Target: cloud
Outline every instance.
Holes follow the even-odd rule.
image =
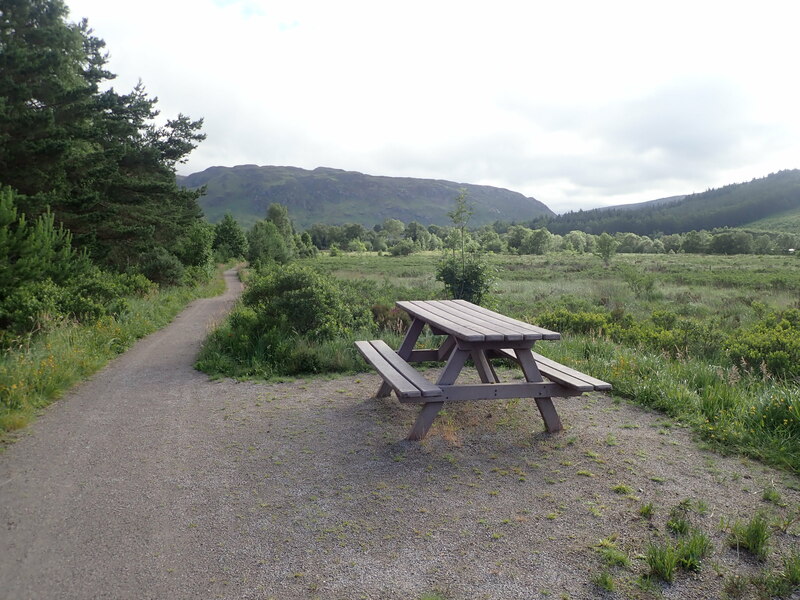
[[[333,3],[311,0],[283,3],[270,0],[71,1],[73,17],[87,16],[99,37],[106,39],[119,90],[130,89],[140,76],[167,118],[181,113],[204,118],[207,138],[181,171],[196,171],[214,165],[285,164],[308,168],[322,165],[382,175],[418,176],[497,185],[536,197],[557,210],[639,200],[695,191],[800,166],[800,151],[795,141],[800,133],[800,85],[794,76],[795,26],[800,9],[783,2],[764,0],[755,10],[718,2],[699,3],[680,0],[661,6],[632,1],[547,3],[500,0],[491,4],[416,0],[395,4],[350,0]]]

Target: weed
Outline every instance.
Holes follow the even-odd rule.
[[[763,560],[766,556],[771,533],[768,519],[763,512],[758,512],[751,520],[746,523],[742,523],[738,520],[733,524],[729,538],[729,544],[736,549],[743,549],[749,552],[759,559]]]
[[[778,506],[782,506],[782,500],[781,496],[779,492],[773,485],[768,485],[770,486],[765,487],[762,494],[762,500],[773,503]]]
[[[612,575],[607,571],[605,570],[592,577],[592,583],[600,589],[609,592],[613,592],[615,588],[615,583]]]
[[[643,505],[639,509],[639,515],[648,520],[652,519],[654,512],[654,506],[652,502]]]
[[[772,572],[766,571],[752,578],[752,582],[760,593],[760,597],[771,598],[783,598],[788,597],[800,589],[800,551],[794,551],[791,555],[783,558],[783,569]]]
[[[733,574],[725,579],[723,586],[723,598],[727,598],[734,600],[743,597],[747,590],[749,583],[749,578],[738,574]]]
[[[671,543],[659,544],[651,543],[648,547],[646,552],[645,559],[650,569],[650,574],[665,582],[672,582],[679,561],[679,557],[675,547]]]
[[[703,532],[695,529],[691,534],[679,541],[677,548],[677,552],[679,556],[679,565],[683,568],[690,571],[696,572],[700,572],[701,561],[708,553],[711,549],[711,542],[709,537]]]
[[[623,551],[617,548],[610,548],[606,547],[604,548],[599,548],[598,551],[604,563],[610,566],[617,566],[626,567],[630,565],[630,560],[627,554]]]
[[[623,484],[618,484],[612,487],[612,491],[618,494],[623,495],[632,495],[634,491],[630,486]]]

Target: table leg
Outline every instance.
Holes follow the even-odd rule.
[[[410,326],[402,343],[397,352],[399,356],[405,360],[408,360],[425,324],[422,320],[415,318]],[[384,381],[380,386],[375,396],[379,398],[389,396],[393,389]]]
[[[429,402],[424,405],[419,414],[407,438],[408,440],[413,441],[422,440],[427,434],[436,416],[443,407],[444,402]]]
[[[499,382],[499,379],[491,364],[487,358],[485,350],[472,350],[472,358],[481,380],[484,383],[492,383]]]
[[[550,397],[535,399],[539,411],[545,424],[546,430],[550,433],[561,431],[563,428],[560,418]],[[527,381],[532,382],[541,382],[543,379],[533,358],[531,349],[515,349],[516,355]]]
[[[436,416],[443,407],[443,401],[434,401],[425,403],[409,433],[407,439],[413,441],[421,440],[426,436]],[[456,347],[452,352],[437,382],[437,385],[452,385],[455,381],[463,368],[471,352]]]

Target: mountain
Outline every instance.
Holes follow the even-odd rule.
[[[375,176],[355,172],[321,167],[310,171],[294,167],[242,165],[233,167],[212,167],[201,172],[179,178],[179,184],[193,189],[206,185],[206,195],[199,200],[209,222],[217,222],[229,211],[242,226],[248,227],[264,217],[270,204],[279,203],[285,205],[296,226],[302,230],[316,223],[336,224],[355,223],[370,227],[391,217],[406,222],[417,221],[425,225],[434,224],[445,225],[451,222],[447,214],[454,206],[461,189],[465,189],[475,211],[469,225],[477,226],[498,221],[529,221],[539,216],[555,215],[549,208],[537,200],[506,189],[440,180]]]
[[[624,232],[630,232],[642,235],[682,233],[694,230],[709,230],[726,227],[750,227],[756,223],[765,223],[796,222],[796,216],[800,206],[800,170],[786,170],[744,183],[734,184],[700,193],[685,196],[673,201],[656,201],[630,205],[566,213],[555,217],[546,216],[535,219],[529,224],[533,227],[547,227],[552,233],[565,234],[572,230],[581,230],[592,234]],[[779,226],[774,230],[784,230]]]

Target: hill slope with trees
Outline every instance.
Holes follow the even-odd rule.
[[[206,192],[200,203],[209,221],[218,222],[228,211],[243,225],[248,227],[263,217],[270,204],[277,203],[286,206],[292,219],[299,228],[306,228],[316,223],[336,225],[354,223],[370,227],[389,218],[440,225],[449,223],[448,212],[452,210],[461,190],[465,190],[474,208],[472,224],[479,225],[498,221],[528,221],[537,217],[555,214],[546,206],[537,200],[506,189],[427,179],[372,176],[356,172],[327,168],[308,170],[292,167],[242,165],[234,167],[214,167],[179,179],[180,184],[195,189],[205,186]]]
[[[747,226],[768,216],[778,221],[781,214],[791,215],[800,209],[800,170],[785,170],[747,183],[733,184],[701,193],[689,195],[675,201],[664,203],[644,203],[637,208],[621,207],[572,212],[554,217],[545,216],[531,221],[531,227],[546,227],[551,233],[564,234],[577,229],[591,234],[627,232],[643,235],[684,233],[694,230]]]

